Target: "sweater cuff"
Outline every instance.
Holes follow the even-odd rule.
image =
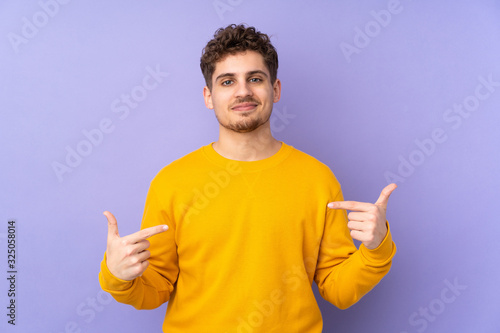
[[[128,289],[132,287],[134,281],[128,281],[120,279],[114,276],[109,270],[106,263],[106,252],[104,258],[101,263],[101,270],[99,274],[99,281],[102,289],[106,291],[123,291]]]
[[[361,244],[360,249],[363,256],[368,262],[375,264],[382,265],[391,260],[396,252],[396,247],[393,241],[388,222],[386,221],[387,228],[387,232],[385,237],[381,243],[377,248],[373,249],[369,249],[364,246],[364,244]]]

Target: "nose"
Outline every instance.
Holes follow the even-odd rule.
[[[253,94],[253,93],[249,84],[245,79],[244,81],[240,81],[237,86],[235,93],[236,96],[234,97],[242,98],[240,97],[252,96]]]

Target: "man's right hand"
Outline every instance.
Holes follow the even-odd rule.
[[[122,280],[131,281],[143,274],[150,263],[146,260],[150,257],[150,253],[147,249],[150,245],[148,238],[169,229],[167,225],[160,225],[144,229],[127,236],[120,237],[116,219],[110,212],[106,211],[104,213],[108,221],[108,230],[106,256],[107,258],[106,263],[109,270],[114,276]]]

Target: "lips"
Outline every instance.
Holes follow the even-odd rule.
[[[255,103],[251,103],[251,102],[249,103],[242,103],[238,104],[233,107],[232,108],[233,111],[247,111],[252,110],[259,104]]]

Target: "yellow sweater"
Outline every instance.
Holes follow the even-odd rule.
[[[361,245],[358,251],[348,233],[346,211],[327,209],[327,202],[343,200],[340,185],[328,167],[312,157],[282,142],[282,148],[273,156],[262,160],[249,162],[229,160],[218,154],[209,144],[173,162],[161,170],[152,181],[147,197],[141,228],[167,223],[169,230],[150,238],[150,265],[142,276],[132,281],[119,280],[108,271],[104,256],[99,277],[101,287],[120,302],[130,304],[139,309],[153,309],[169,301],[163,325],[163,332],[176,333],[204,332],[231,333],[263,332],[314,333],[322,331],[322,317],[311,287],[313,280],[317,283],[322,297],[342,309],[352,305],[377,284],[389,270],[396,250],[389,232],[380,246],[372,251]]]

